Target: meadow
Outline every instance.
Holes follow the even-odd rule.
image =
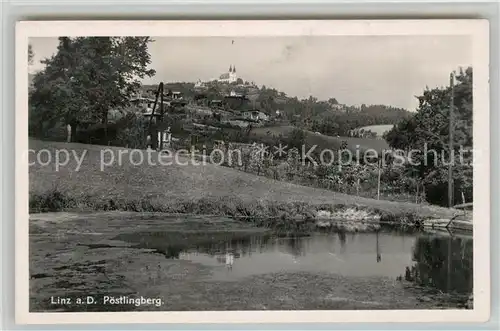
[[[396,217],[410,214],[425,218],[445,218],[453,216],[455,211],[435,206],[364,198],[311,187],[307,187],[246,173],[238,170],[213,164],[197,165],[191,164],[188,158],[182,159],[183,165],[175,163],[167,166],[146,164],[137,165],[128,158],[124,157],[121,163],[115,162],[102,169],[101,151],[105,149],[116,155],[125,148],[71,143],[50,142],[31,139],[28,146],[35,152],[30,154],[29,182],[30,186],[30,211],[35,212],[75,210],[108,210],[155,211],[179,213],[212,214],[236,216],[249,216],[254,215],[286,218],[310,213],[321,208],[337,209],[354,207]],[[60,166],[57,170],[54,162],[44,165],[37,161],[35,156],[38,151],[45,150],[52,155],[64,149],[83,157],[79,170],[77,160],[71,158],[65,166]]]

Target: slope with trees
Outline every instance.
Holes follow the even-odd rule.
[[[450,160],[449,136],[451,87],[424,90],[423,95],[418,97],[419,106],[415,115],[408,119],[401,122],[386,134],[385,138],[392,148],[406,151],[413,150],[419,152],[412,154],[413,165],[405,163],[405,171],[414,174],[426,190],[426,198],[429,202],[447,206],[448,196],[448,164]],[[472,147],[472,110],[473,100],[472,93],[473,71],[470,67],[455,74],[453,120],[453,158],[454,163],[452,172],[454,189],[452,201],[456,204],[463,202],[463,198],[468,202],[472,201]],[[460,154],[461,149],[470,151]]]
[[[148,45],[152,40],[148,37],[60,37],[56,54],[42,61],[45,65],[44,69],[36,74],[33,80],[33,89],[30,95],[30,136],[43,137],[47,129],[60,125],[70,124],[75,132],[79,125],[86,123],[101,123],[107,135],[108,117],[110,111],[128,106],[130,97],[139,90],[142,78],[154,76],[155,71],[148,68],[151,58],[148,49]]]

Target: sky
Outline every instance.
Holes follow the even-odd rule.
[[[463,36],[315,36],[306,37],[153,37],[154,41],[149,47],[152,61],[150,67],[156,70],[156,75],[142,82],[146,84],[156,84],[160,82],[193,82],[213,79],[228,71],[230,65],[235,65],[238,77],[261,86],[272,87],[292,97],[306,98],[312,95],[323,101],[334,96],[340,103],[350,105],[381,104],[404,108],[411,111],[416,109],[418,103],[415,96],[421,95],[426,86],[430,88],[448,85],[450,72],[472,64],[471,38]],[[40,60],[55,54],[58,42],[55,38],[30,38],[35,56],[29,72],[34,72],[43,68]]]

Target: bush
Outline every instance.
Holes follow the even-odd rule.
[[[148,129],[149,123],[145,117],[131,113],[133,114],[128,115],[121,125],[118,129],[116,139],[116,144],[124,147],[138,149],[146,149],[146,140],[148,133]]]
[[[58,189],[55,187],[43,194],[30,194],[29,202],[29,206],[30,212],[55,212],[72,208],[76,208],[78,202],[74,199],[69,197]]]
[[[296,128],[294,128],[291,133],[289,139],[288,143],[290,148],[295,148],[299,150],[302,150],[302,146],[305,146],[306,140],[306,135],[304,131],[300,129]]]

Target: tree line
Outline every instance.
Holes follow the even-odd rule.
[[[44,135],[47,130],[56,126],[70,124],[75,131],[79,125],[101,123],[106,131],[108,124],[109,111],[122,109],[128,106],[130,96],[138,92],[143,78],[153,76],[156,72],[148,67],[151,62],[151,57],[148,51],[148,44],[152,41],[150,37],[60,37],[56,53],[50,57],[40,61],[46,66],[33,77],[33,87],[30,93],[30,134],[39,137]],[[32,49],[29,53],[29,61],[33,56]]]
[[[405,151],[414,150],[421,152],[413,154],[414,164],[406,163],[404,167],[407,175],[416,178],[424,187],[428,201],[441,205],[447,205],[448,197],[448,162],[453,161],[452,174],[453,188],[453,204],[472,201],[473,176],[472,153],[473,142],[472,137],[473,97],[473,69],[469,67],[464,70],[460,69],[458,73],[454,74],[453,121],[453,148],[449,147],[451,87],[427,89],[418,97],[419,105],[416,113],[409,118],[399,122],[393,129],[386,134],[385,139],[392,148]],[[460,154],[460,149],[468,151]]]

